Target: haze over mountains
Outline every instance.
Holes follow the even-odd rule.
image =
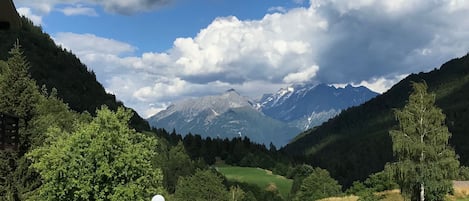
[[[349,85],[344,88],[338,88],[321,84],[317,85],[311,84],[297,84],[280,90],[274,94],[266,94],[258,101],[242,96],[232,88],[221,95],[182,100],[173,104],[166,109],[148,119],[151,126],[168,130],[175,130],[183,135],[188,133],[199,134],[205,137],[219,138],[248,137],[255,142],[267,144],[272,143],[277,146],[283,146],[291,140],[302,131],[318,125],[336,115],[342,110],[363,103],[378,94],[364,87],[353,87]]]

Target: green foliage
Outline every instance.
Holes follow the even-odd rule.
[[[46,139],[44,135],[50,127],[54,126],[66,132],[72,132],[76,123],[81,122],[87,122],[89,121],[85,114],[81,115],[77,113],[70,110],[67,104],[63,103],[63,101],[57,96],[57,92],[54,87],[50,93],[51,94],[47,93],[47,89],[43,86],[42,90],[42,95],[39,100],[35,108],[35,116],[31,119],[30,124],[30,129],[27,131],[30,133],[31,143],[32,148],[40,146],[44,143]]]
[[[370,191],[370,189],[365,186],[362,182],[358,181],[354,181],[352,184],[352,186],[346,190],[346,194],[351,195],[359,195],[363,193],[363,192]]]
[[[266,189],[278,193],[284,198],[287,198],[292,184],[292,180],[279,176],[280,175],[275,175],[268,171],[263,169],[257,168],[247,167],[225,166],[221,166],[216,168],[219,172],[223,174],[229,181],[235,181],[242,182],[255,185],[263,189]]]
[[[417,200],[421,196],[421,191],[425,190],[425,198],[429,200],[442,200],[446,194],[452,191],[452,186],[449,179],[454,177],[457,173],[459,163],[453,150],[448,146],[448,142],[451,135],[448,130],[445,124],[445,117],[441,110],[435,106],[435,94],[427,94],[427,85],[424,83],[413,83],[414,92],[409,96],[409,100],[404,108],[395,112],[396,117],[399,122],[399,128],[390,131],[393,143],[393,151],[398,161],[391,164],[397,183],[400,185],[402,194],[409,197],[413,200]]]
[[[182,142],[180,142],[175,146],[170,148],[165,161],[162,163],[163,167],[164,177],[163,181],[165,189],[170,193],[174,193],[176,185],[180,177],[185,177],[191,175],[195,172],[195,168],[192,162],[186,152]]]
[[[382,191],[398,189],[399,187],[397,183],[395,183],[394,179],[393,179],[391,170],[388,168],[384,168],[386,169],[382,171],[371,175],[364,181],[364,185],[368,188],[372,189],[372,191],[377,192],[382,192]]]
[[[465,166],[461,166],[459,170],[459,174],[457,178],[455,179],[460,180],[467,180],[465,181],[469,180],[469,167]]]
[[[284,199],[279,193],[278,191],[274,191],[265,189],[265,187],[259,187],[258,185],[250,183],[240,182],[232,180],[232,181],[228,180],[228,186],[234,186],[238,187],[238,186],[245,192],[245,196],[243,200],[244,201],[284,201],[289,199]]]
[[[132,114],[131,111],[120,108],[115,113],[104,107],[97,112],[97,116],[91,122],[80,123],[74,131],[70,133],[56,126],[49,128],[47,132],[47,143],[29,153],[28,157],[33,161],[32,167],[40,174],[43,184],[38,188],[36,194],[29,200],[145,200],[158,193],[163,193],[161,170],[151,163],[158,154],[153,151],[157,144],[156,139],[147,137],[128,127],[128,122]]]
[[[359,198],[358,201],[376,201],[380,200],[384,198],[384,195],[376,195],[373,191],[369,190],[365,191],[364,191],[359,194],[358,193]]]
[[[173,130],[170,135],[165,129],[153,129],[152,131],[158,136],[167,140],[171,145],[175,145],[182,140],[185,148],[191,159],[195,161],[202,159],[209,165],[213,165],[217,159],[222,160],[229,165],[249,167],[258,167],[271,170],[280,175],[286,175],[288,171],[288,167],[292,160],[284,155],[284,154],[274,149],[268,149],[262,144],[253,143],[248,137],[240,138],[226,139],[217,138],[213,139],[209,137],[204,139],[199,135],[188,134],[183,138]]]
[[[123,106],[122,102],[117,101],[114,95],[106,93],[105,89],[96,79],[96,75],[86,66],[72,53],[68,50],[56,45],[49,35],[43,32],[41,28],[34,25],[28,18],[22,17],[22,29],[18,31],[5,31],[0,34],[0,59],[4,60],[9,57],[8,51],[15,42],[19,41],[23,47],[24,55],[28,60],[31,65],[29,72],[32,78],[37,82],[39,86],[45,85],[50,90],[55,87],[58,92],[58,96],[67,103],[72,110],[79,112],[87,111],[94,115],[95,111],[103,105],[107,105],[111,110],[115,111],[118,107]],[[148,123],[134,112],[134,116],[132,116],[131,123],[132,127],[138,130],[150,130]]]
[[[14,200],[15,191],[14,174],[11,173],[14,172],[15,168],[15,161],[17,158],[16,152],[0,151],[0,200]]]
[[[323,198],[334,196],[341,194],[341,187],[335,179],[331,178],[328,171],[320,168],[315,168],[311,174],[303,180],[302,184],[301,184],[300,188],[292,200],[297,201],[307,201],[312,200],[310,201],[317,200]]]
[[[32,136],[30,121],[36,114],[35,108],[41,97],[34,80],[31,79],[28,71],[29,65],[21,50],[20,46],[16,43],[14,47],[10,50],[10,56],[6,62],[0,62],[1,71],[0,80],[0,112],[5,113],[19,117],[19,150],[0,150],[0,199],[7,200],[16,200],[22,198],[22,194],[27,192],[39,184],[38,180],[34,178],[34,173],[28,170],[28,164],[22,155],[27,152],[31,146]]]
[[[176,189],[174,196],[175,200],[182,201],[192,200],[199,201],[229,201],[229,192],[225,188],[223,184],[223,179],[215,173],[210,170],[197,170],[194,175],[180,178],[177,184]]]
[[[31,79],[28,71],[30,67],[18,44],[16,44],[11,50],[9,59],[7,61],[7,67],[2,69],[2,78],[0,84],[0,104],[0,111],[4,113],[15,115],[24,120],[28,121],[32,118],[35,104],[37,103],[39,96],[38,90],[35,81]]]
[[[304,164],[297,166],[286,176],[289,178],[293,179],[293,182],[292,187],[290,193],[290,195],[294,195],[299,190],[304,178],[308,177],[314,170],[314,169],[312,166]]]
[[[232,186],[230,187],[229,196],[229,200],[232,201],[243,201],[245,197],[245,192],[238,186]]]
[[[352,186],[346,191],[346,194],[359,196],[359,201],[374,201],[383,199],[385,196],[381,195],[381,196],[376,193],[381,192],[388,190],[394,190],[400,187],[392,180],[391,174],[389,169],[384,169],[386,170],[371,175],[363,182],[357,181],[353,182]]]
[[[373,201],[380,200],[385,196],[380,196],[376,195],[376,192],[380,192],[372,188],[367,187],[366,185],[361,182],[357,181],[355,181],[349,189],[347,189],[346,193],[350,195],[354,195],[359,196],[359,201]]]

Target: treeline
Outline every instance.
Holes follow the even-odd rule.
[[[207,139],[201,140],[199,136],[189,135],[183,138],[169,134],[159,135],[146,131],[143,135],[129,128],[129,126],[143,132],[147,123],[142,124],[135,112],[122,108],[122,103],[116,101],[113,95],[106,94],[103,87],[96,80],[94,73],[90,71],[70,52],[56,46],[47,34],[43,33],[40,27],[33,26],[29,20],[23,18],[23,28],[17,32],[1,32],[0,37],[0,104],[0,111],[20,118],[18,148],[13,150],[0,150],[0,200],[131,200],[148,199],[154,194],[162,194],[169,200],[190,200],[217,192],[220,200],[229,200],[230,196],[237,195],[238,200],[284,200],[279,193],[248,184],[230,183],[210,166],[218,160],[232,165],[259,166],[269,169],[274,169],[279,166],[276,148],[252,143],[247,138],[231,140]],[[200,176],[206,178],[206,185],[201,185]],[[11,49],[16,40],[20,43]],[[206,189],[199,189],[204,186],[210,186]]]
[[[6,61],[0,61],[0,112],[19,117],[18,145],[14,148],[0,149],[0,200],[14,201],[19,200],[149,200],[153,195],[162,194],[169,200],[241,200],[271,200],[275,197],[282,199],[277,192],[268,191],[248,185],[235,184],[227,182],[222,175],[205,163],[204,159],[191,160],[181,140],[166,140],[151,132],[140,133],[129,126],[133,111],[120,107],[114,112],[104,105],[92,115],[87,112],[80,113],[73,110],[59,98],[57,89],[48,90],[46,86],[39,87],[28,73],[29,63],[17,43]]]
[[[97,81],[95,73],[80,61],[71,51],[56,45],[52,39],[48,34],[43,32],[42,28],[34,25],[28,18],[22,16],[22,26],[20,30],[16,31],[0,31],[0,60],[6,60],[9,56],[8,52],[17,40],[21,43],[24,56],[26,57],[31,66],[28,70],[32,78],[36,81],[38,86],[46,86],[49,91],[55,88],[58,92],[58,97],[65,101],[72,110],[80,112],[86,111],[92,114],[103,105],[107,105],[110,109],[115,111],[119,107],[124,107],[123,103],[117,100],[115,95],[106,93],[104,87]],[[148,123],[135,112],[131,120],[131,126],[140,131],[150,129]]]
[[[265,169],[271,170],[275,173],[281,175],[286,175],[288,171],[288,168],[292,166],[292,162],[271,143],[268,149],[264,144],[260,144],[253,142],[248,137],[240,138],[241,137],[231,139],[211,138],[212,137],[203,138],[199,135],[189,133],[183,137],[174,130],[170,133],[163,129],[159,129],[153,128],[152,130],[157,136],[167,140],[170,145],[174,146],[181,142],[183,143],[185,149],[192,160],[201,160],[208,165],[213,165],[218,162],[221,162],[228,165],[248,167],[259,167]]]

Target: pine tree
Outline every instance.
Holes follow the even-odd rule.
[[[10,56],[2,70],[2,78],[0,82],[0,111],[6,113],[17,116],[26,122],[32,118],[35,105],[38,101],[39,97],[39,91],[35,82],[30,76],[29,71],[30,66],[22,52],[19,43],[16,43],[10,52]]]
[[[439,108],[435,104],[435,94],[427,94],[427,85],[424,83],[413,83],[414,92],[410,95],[408,102],[403,109],[395,111],[395,115],[399,123],[399,129],[389,131],[393,142],[393,153],[398,161],[390,165],[394,169],[394,174],[404,196],[413,200],[443,200],[445,195],[452,190],[452,186],[449,178],[456,174],[459,163],[454,152],[448,145],[448,141],[451,135],[448,129],[445,125],[445,116]]]
[[[19,118],[19,150],[0,150],[0,200],[17,200],[21,199],[24,192],[29,190],[28,186],[33,186],[29,176],[32,175],[28,170],[28,164],[23,156],[28,150],[31,144],[31,137],[30,126],[28,126],[29,121],[34,117],[35,112],[35,108],[40,98],[40,94],[35,82],[30,76],[28,71],[30,66],[25,57],[18,42],[17,42],[10,51],[10,56],[7,61],[0,61],[0,112],[15,116]]]

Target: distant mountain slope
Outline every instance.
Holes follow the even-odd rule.
[[[222,138],[242,137],[247,136],[253,141],[266,144],[273,143],[277,146],[283,146],[300,131],[294,128],[290,128],[287,124],[273,119],[264,115],[254,108],[253,101],[240,95],[234,90],[229,90],[222,94],[217,96],[209,96],[193,99],[182,100],[173,104],[166,109],[151,117],[148,120],[151,126],[168,130],[176,129],[178,133],[186,134],[190,133],[199,134],[203,137]]]
[[[79,112],[86,111],[94,113],[97,108],[104,104],[115,110],[119,106],[123,105],[121,102],[117,101],[115,96],[107,93],[101,84],[97,81],[94,73],[89,71],[85,65],[73,54],[56,45],[49,35],[43,32],[41,28],[33,25],[31,21],[23,17],[22,22],[23,25],[20,31],[0,31],[0,59],[7,59],[9,51],[18,39],[25,54],[31,65],[30,71],[32,78],[36,80],[39,86],[46,85],[49,89],[53,87],[57,89],[60,97],[74,110]],[[133,127],[139,130],[148,130],[149,127],[147,122],[135,113],[131,123]]]
[[[290,86],[286,89],[280,89],[277,93],[270,95],[265,95],[259,102],[259,108],[266,115],[278,120],[289,123],[303,130],[319,125],[330,118],[340,113],[340,111],[349,107],[359,105],[378,95],[378,93],[373,92],[365,87],[353,87],[349,84],[344,88],[338,88],[322,84],[317,85],[311,84],[298,84]]]
[[[397,124],[392,111],[393,108],[400,108],[404,106],[411,91],[411,82],[417,82],[426,81],[431,92],[436,93],[437,105],[442,108],[447,117],[446,121],[450,131],[453,135],[450,142],[454,147],[457,154],[459,154],[461,163],[469,166],[469,117],[469,54],[461,58],[452,60],[446,63],[440,68],[427,73],[412,74],[394,86],[390,90],[360,106],[351,108],[344,111],[339,115],[316,128],[303,133],[282,150],[296,157],[300,160],[328,169],[334,177],[338,179],[342,184],[349,185],[352,181],[364,178],[371,173],[382,170],[386,162],[393,160],[392,155],[391,140],[387,132]]]

